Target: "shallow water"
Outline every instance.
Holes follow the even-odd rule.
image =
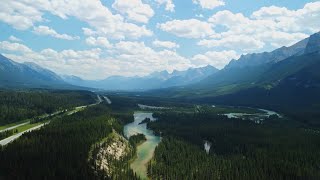
[[[271,115],[276,115],[281,118],[282,118],[282,116],[276,112],[270,110],[262,109],[257,109],[259,110],[263,112],[264,113],[247,114],[249,113],[227,113],[223,115],[225,115],[229,118],[245,118],[243,117],[259,118],[264,119],[262,118],[273,116]],[[246,108],[250,108],[252,107],[248,107]],[[256,108],[251,108],[254,109]],[[230,107],[232,107],[231,105]]]
[[[146,128],[146,124],[138,124],[146,118],[150,118],[152,122],[153,121],[156,120],[152,117],[152,113],[135,112],[134,115],[134,122],[132,123],[127,124],[124,128],[124,134],[126,138],[132,137],[131,136],[139,133],[145,135],[147,140],[142,144],[137,147],[137,156],[136,158],[130,165],[134,172],[143,179],[147,179],[147,164],[152,158],[156,147],[160,142],[161,138],[153,134],[153,131],[149,130]]]

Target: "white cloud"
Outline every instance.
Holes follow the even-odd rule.
[[[22,40],[12,35],[9,37],[10,42],[11,41],[18,42],[22,42]]]
[[[154,15],[154,11],[153,10],[148,4],[144,4],[141,0],[115,0],[115,1],[112,5],[112,7],[122,14],[126,15],[128,19],[138,22],[143,23],[148,23],[149,19]]]
[[[78,51],[73,50],[69,49],[69,50],[58,51],[51,49],[45,49],[39,52],[34,51],[24,45],[15,43],[10,43],[5,41],[0,43],[0,49],[4,50],[9,53],[2,53],[13,60],[19,62],[24,62],[29,61],[36,63],[45,68],[47,68],[59,74],[79,75],[81,77],[90,79],[103,78],[105,74],[104,72],[106,67],[102,58],[101,60],[101,49],[97,48],[88,50]],[[110,67],[111,72],[112,65],[108,64]]]
[[[174,4],[172,0],[156,0],[156,2],[160,5],[165,4],[165,10],[167,11],[174,12],[175,5]]]
[[[145,75],[157,71],[165,70],[172,71],[176,69],[179,70],[184,70],[194,65],[190,64],[190,60],[178,54],[177,52],[169,50],[156,51],[153,49],[147,46],[142,42],[121,41],[121,42],[115,44],[113,50],[109,52],[113,57],[113,62],[123,68],[123,71],[127,72],[127,75]]]
[[[42,14],[43,13],[36,8],[37,7],[30,6],[25,3],[24,2],[15,0],[16,1],[7,0],[1,2],[0,21],[2,21],[10,25],[16,29],[21,30],[25,30],[31,27],[36,22],[38,22],[43,21]]]
[[[251,21],[242,14],[240,13],[235,14],[232,12],[227,10],[223,10],[218,12],[208,19],[208,22],[212,23],[214,25],[223,25],[229,28],[236,26],[238,25],[236,24],[243,24],[248,23]]]
[[[7,41],[0,42],[0,49],[15,60],[22,61],[32,61],[59,73],[72,74],[91,79],[103,78],[112,75],[144,75],[156,71],[177,69],[182,70],[196,66],[203,66],[209,64],[221,68],[227,64],[232,58],[236,59],[240,53],[244,53],[269,50],[282,46],[287,46],[304,38],[320,29],[320,2],[307,3],[302,9],[292,10],[282,7],[271,6],[262,8],[247,16],[241,13],[234,13],[230,11],[220,11],[214,14],[206,21],[201,14],[195,17],[200,19],[173,20],[165,15],[160,16],[169,21],[160,23],[156,26],[163,31],[167,32],[179,37],[198,39],[198,45],[213,48],[202,54],[197,54],[190,58],[183,57],[175,50],[180,47],[176,42],[156,40],[152,42],[152,47],[161,47],[154,49],[149,47],[138,38],[152,36],[153,32],[149,29],[153,24],[138,25],[130,22],[148,23],[155,13],[147,3],[151,0],[116,0],[113,4],[113,8],[117,10],[117,13],[104,6],[100,0],[54,0],[19,0],[11,1],[7,0],[1,3],[0,21],[8,24],[17,30],[27,30],[31,28],[39,34],[69,40],[78,38],[65,34],[61,34],[49,27],[40,25],[44,22],[49,23],[53,19],[45,20],[53,15],[62,18],[68,27],[69,19],[81,21],[85,26],[82,30],[85,37],[85,42],[91,49],[79,51],[68,49],[61,51],[57,51],[53,49],[45,49],[36,52],[21,43],[13,36]],[[223,5],[222,0],[192,0],[204,9],[211,9]],[[154,0],[153,4],[164,5],[167,11],[174,11],[174,5],[172,0]],[[192,39],[185,42],[193,42]],[[161,39],[161,35],[157,38]]]
[[[286,8],[282,7],[271,6],[269,7],[264,7],[257,11],[252,13],[252,14],[251,18],[260,20],[261,19],[267,19],[273,21],[276,25],[276,27],[282,30],[287,32],[302,31],[306,31],[314,33],[319,31],[320,27],[319,18],[320,20],[320,3],[319,1],[317,2],[312,2],[305,4],[305,5],[302,9],[294,10],[290,10]]]
[[[225,4],[224,0],[193,0],[191,1],[195,4],[199,4],[202,8],[207,9],[213,9],[220,6],[224,6]]]
[[[169,41],[162,41],[156,40],[152,42],[153,46],[158,47],[167,48],[169,49],[178,48],[180,47],[177,43]]]
[[[32,50],[26,46],[22,44],[18,43],[12,43],[7,41],[4,41],[0,42],[0,49],[7,51],[12,51],[22,53],[28,53],[32,52]]]
[[[205,46],[209,48],[216,47],[222,47],[235,50],[250,51],[252,51],[260,49],[264,46],[264,42],[261,41],[250,36],[240,35],[236,35],[238,36],[228,36],[221,39],[215,40],[216,39],[210,40],[201,40],[198,44],[198,45]]]
[[[168,50],[156,51],[151,48],[146,46],[143,42],[139,42],[121,41],[108,50],[111,56],[107,57],[102,57],[103,52],[100,48],[78,51],[70,49],[68,50],[58,51],[51,49],[46,49],[36,52],[22,44],[14,43],[4,41],[0,43],[0,49],[5,51],[4,55],[16,61],[20,62],[31,61],[60,74],[76,75],[85,79],[103,79],[108,76],[115,75],[133,76],[136,75],[146,75],[155,71],[167,70],[172,71],[176,69],[180,70],[184,70],[192,66],[190,60],[177,54],[177,52]]]
[[[69,40],[76,40],[80,38],[77,36],[72,36],[65,34],[60,34],[58,33],[53,29],[49,27],[45,26],[37,26],[39,27],[34,27],[33,32],[36,34],[41,35],[45,35],[60,39]]]
[[[171,33],[179,37],[192,38],[204,38],[206,37],[214,34],[214,32],[211,24],[206,22],[200,21],[196,19],[189,19],[187,20],[174,20],[170,21],[160,24],[158,24],[158,28],[159,28],[164,31]]]
[[[219,69],[221,69],[226,65],[233,59],[238,59],[239,57],[239,56],[235,51],[231,50],[232,51],[209,51],[203,54],[199,54],[194,56],[193,57],[191,60],[192,63],[199,67],[204,66],[209,64]]]
[[[112,46],[108,40],[107,38],[103,37],[96,37],[98,38],[93,37],[89,37],[86,39],[86,43],[91,46],[98,46],[107,48],[111,48]]]
[[[53,1],[45,0],[32,0],[28,1],[24,0],[17,0],[13,1],[7,1],[1,2],[0,20],[20,30],[25,30],[31,27],[36,23],[44,21],[43,16],[44,13],[48,12],[63,19],[67,19],[70,17],[74,17],[79,20],[85,22],[101,36],[105,36],[116,39],[134,38],[136,39],[145,36],[151,36],[153,33],[144,26],[139,26],[135,24],[125,22],[124,18],[119,14],[115,15],[106,7],[102,4],[100,0],[70,0],[66,1],[60,0]]]
[[[201,41],[197,44],[199,45],[210,47],[223,47],[235,50],[240,50],[243,52],[250,52],[258,50],[262,50],[267,47],[277,48],[283,46],[289,46],[298,41],[308,37],[308,35],[319,31],[320,27],[319,18],[320,20],[320,2],[314,2],[312,3],[307,3],[302,9],[294,10],[290,10],[286,8],[273,6],[268,7],[264,7],[252,13],[251,17],[247,17],[240,13],[236,14],[226,10],[218,12],[208,19],[208,23],[212,23],[215,29],[224,26],[225,30]]]
[[[299,41],[308,37],[308,35],[303,33],[290,33],[278,31],[268,31],[270,32],[261,33],[256,35],[256,38],[259,39],[265,43],[267,43],[276,48],[279,47],[286,46],[290,46]]]

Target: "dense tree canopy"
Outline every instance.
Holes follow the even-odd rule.
[[[58,110],[62,110],[78,106],[90,104],[96,102],[96,95],[90,92],[86,91],[59,91],[39,90],[34,91],[0,91],[0,125],[11,123],[30,118],[47,113],[51,113]]]
[[[164,138],[155,151],[155,157],[149,165],[149,173],[152,179],[176,179],[179,177],[183,179],[319,179],[320,155],[320,134],[318,130],[313,130],[297,126],[289,125],[284,124],[292,121],[268,119],[264,124],[256,124],[250,121],[244,121],[237,119],[229,119],[224,116],[219,116],[206,110],[205,112],[185,113],[168,112],[154,114],[159,120],[148,123],[148,127],[154,130],[157,134],[161,134]],[[208,156],[204,149],[204,141],[210,142],[211,146]]]
[[[113,130],[122,134],[123,124],[116,120],[112,120],[110,110],[105,104],[90,107],[83,111],[69,116],[58,117],[52,120],[50,124],[36,131],[26,134],[7,146],[2,148],[0,155],[0,175],[7,179],[104,179],[107,177],[101,172],[94,172],[88,160],[88,154],[92,145],[109,135]],[[126,179],[129,177],[134,177],[132,170],[128,167],[125,172],[116,171],[117,175],[111,175],[120,179]]]

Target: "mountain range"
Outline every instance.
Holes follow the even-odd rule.
[[[83,89],[87,88],[92,89],[136,91],[137,90],[146,90],[186,85],[197,82],[219,71],[215,67],[209,66],[198,68],[191,68],[185,71],[174,71],[170,73],[166,71],[156,72],[143,77],[133,77],[113,76],[100,81],[88,80],[84,80],[75,76],[60,76],[55,73],[36,64],[30,62],[18,63],[9,59],[2,55],[0,55],[0,87],[5,88],[60,88]]]
[[[38,65],[34,63],[29,62],[23,63],[18,63],[7,58],[0,54],[0,87],[5,88],[11,88],[11,87],[15,88],[19,87],[20,88],[60,88],[64,87],[69,88],[73,87],[68,84],[69,83],[64,82],[62,78],[55,73],[47,69],[43,68]]]
[[[243,55],[237,60],[232,60],[225,68],[190,86],[170,88],[162,90],[155,90],[149,93],[160,94],[165,94],[166,96],[177,97],[212,97],[224,95],[236,92],[242,90],[254,87],[259,87],[267,89],[271,89],[275,87],[286,78],[287,78],[301,71],[306,68],[312,68],[313,65],[320,62],[319,56],[320,44],[320,33],[316,33],[305,39],[289,47],[282,47],[271,52],[258,53]]]
[[[64,81],[74,85],[81,86],[90,87],[99,89],[112,90],[123,90],[128,91],[145,90],[165,88],[169,87],[178,86],[182,86],[192,84],[200,81],[217,72],[219,70],[209,65],[205,67],[195,68],[190,68],[184,71],[178,71],[176,70],[171,73],[167,72],[168,71],[155,72],[149,75],[141,77],[136,76],[134,77],[112,76],[103,80],[95,81],[84,80],[78,77],[74,76],[63,76]]]
[[[320,40],[320,33],[316,33],[305,39],[289,47],[282,47],[270,52],[258,53],[243,55],[237,60],[232,60],[224,69],[219,70],[209,65],[205,67],[197,68],[193,68],[183,71],[174,71],[170,73],[166,71],[156,72],[146,76],[140,77],[136,76],[134,77],[112,76],[102,80],[84,80],[75,76],[60,76],[53,72],[43,68],[33,63],[18,63],[0,55],[0,87],[35,87],[48,88],[53,87],[57,88],[66,87],[70,87],[75,88],[84,87],[107,90],[144,91],[149,90],[149,94],[163,95],[171,97],[200,98],[223,96],[252,88],[261,88],[267,91],[272,91],[278,87],[287,83],[300,80],[300,83],[296,82],[299,86],[318,88],[319,72],[313,67],[318,67],[319,60]]]
[[[223,69],[194,84],[188,86],[149,91],[147,95],[151,96],[166,97],[180,101],[187,101],[211,104],[230,105],[265,108],[281,112],[296,119],[304,119],[307,123],[320,125],[318,118],[320,114],[319,110],[320,106],[320,33],[316,33],[305,39],[289,47],[282,47],[271,52],[243,55],[237,60],[232,61]]]

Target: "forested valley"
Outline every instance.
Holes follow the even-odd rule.
[[[97,169],[93,162],[88,159],[89,153],[93,147],[99,147],[99,145],[93,146],[114,132],[121,135],[123,130],[123,125],[132,120],[132,113],[130,117],[130,112],[116,113],[112,112],[111,108],[105,102],[101,104],[89,107],[83,111],[74,114],[69,116],[59,116],[51,120],[51,123],[38,130],[26,134],[7,146],[2,148],[0,152],[0,178],[9,179],[100,179],[136,179],[128,164],[128,160],[134,155],[129,153],[127,158],[117,160],[113,158],[109,159],[109,163],[113,165],[116,171],[112,171],[112,174],[107,174],[102,170]]]
[[[155,113],[154,116],[159,120],[148,123],[148,127],[163,137],[161,142],[156,149],[153,160],[148,165],[148,170],[149,176],[153,179],[263,179],[320,179],[320,140],[320,133],[319,129],[310,129],[299,123],[286,119],[268,118],[261,124],[257,124],[251,121],[246,121],[234,118],[230,119],[225,116],[218,115],[214,112],[205,110],[203,111],[196,111],[189,113],[173,111],[171,112]],[[210,149],[208,155],[204,148],[204,142],[210,143]]]
[[[96,102],[96,94],[86,91],[75,91],[53,90],[35,90],[13,91],[8,91],[4,90],[0,92],[0,125],[12,123],[19,121],[28,119],[37,116],[45,114],[49,114],[59,110],[63,110],[79,106],[91,104]]]
[[[193,105],[189,103],[178,103],[139,97],[108,95],[113,104],[105,102],[88,107],[81,111],[70,115],[66,114],[52,117],[50,123],[38,130],[27,133],[6,146],[1,147],[0,154],[0,179],[139,179],[129,165],[137,155],[137,146],[146,141],[146,137],[142,134],[133,135],[128,139],[124,139],[124,125],[133,122],[133,115],[134,111],[153,112],[154,122],[147,118],[140,123],[147,123],[147,128],[153,130],[154,134],[161,137],[161,141],[156,148],[152,159],[147,165],[149,179],[251,179],[320,179],[320,129],[286,117],[282,118],[275,115],[264,119],[262,123],[258,124],[247,119],[229,118],[223,114],[229,112],[246,113],[253,114],[262,112],[258,109],[221,106],[215,107],[204,105]],[[98,100],[96,94],[84,91],[61,91],[54,93],[48,93],[49,97],[59,98],[65,94],[74,95],[75,101],[71,100],[62,106],[71,106],[72,102],[77,105],[94,103]],[[141,110],[138,105],[143,103],[154,106],[170,107],[162,109]],[[48,92],[34,92],[25,92],[26,93],[45,94]],[[203,146],[207,142],[207,149]]]

